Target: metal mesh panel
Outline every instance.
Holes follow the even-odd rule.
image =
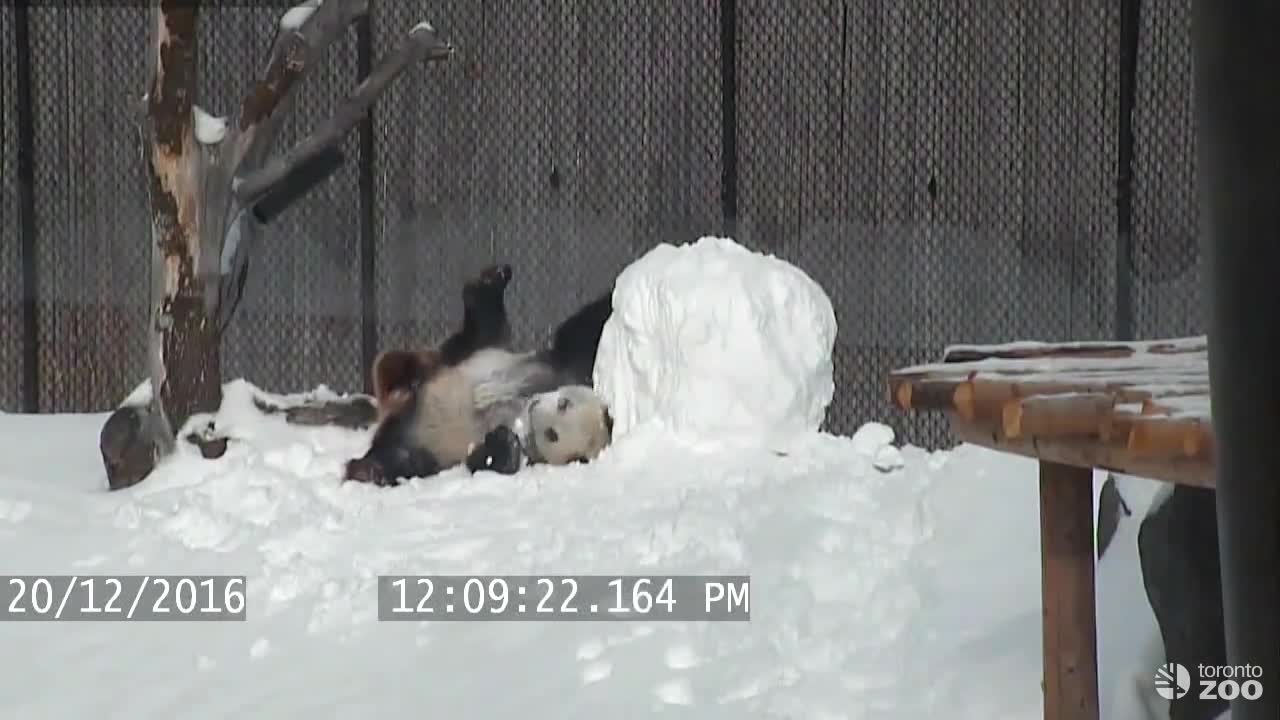
[[[347,164],[267,226],[252,254],[243,301],[222,343],[224,381],[242,377],[272,392],[301,392],[323,384],[339,391],[361,390],[361,373],[359,268],[360,264],[358,173],[360,158],[357,131],[353,130],[342,145]],[[263,71],[282,9],[278,7],[225,7],[204,11],[201,22],[201,103],[215,115],[233,116],[251,85]],[[318,59],[295,91],[295,101],[278,134],[272,153],[284,153],[328,116],[355,87],[357,76],[357,53],[354,30],[350,30]]]
[[[996,193],[1009,191],[1013,197],[1002,198],[1011,236],[1010,250],[989,259],[996,265],[990,281],[998,284],[1007,272],[1020,278],[1015,292],[1002,302],[1001,321],[981,336],[983,342],[1025,338],[1043,340],[1100,339],[1112,336],[1114,322],[1116,210],[1114,205],[1117,96],[1118,13],[1114,8],[1063,0],[1026,5],[1019,23],[1019,75],[1009,78],[1019,89],[1014,104],[1005,106],[1005,130],[988,149],[996,155],[989,172],[1000,179],[999,161],[1019,154],[1020,178],[996,182]],[[1016,146],[1002,152],[1001,144],[1011,140]]]
[[[840,325],[835,356],[837,388],[827,428],[844,434],[873,419],[891,422],[905,440],[929,446],[952,443],[938,418],[906,418],[887,402],[883,376],[895,366],[936,359],[947,343],[1109,337],[1115,329],[1119,7],[1071,0],[961,8],[946,0],[904,4],[823,0],[784,7],[764,0],[738,0],[736,23],[737,239],[749,247],[778,254],[804,269],[831,294]],[[460,51],[449,64],[413,66],[375,105],[376,310],[360,307],[359,152],[355,132],[347,140],[348,166],[268,228],[253,256],[245,301],[224,345],[224,372],[276,390],[360,387],[360,313],[374,311],[381,348],[435,343],[458,321],[462,280],[496,259],[516,266],[510,303],[519,343],[531,343],[580,302],[609,285],[618,270],[658,242],[684,242],[721,231],[722,102],[718,3],[641,4],[543,0],[494,4],[446,0],[422,8],[410,3],[373,3],[374,64],[419,20],[430,20]],[[92,410],[115,404],[142,377],[149,233],[145,189],[128,102],[142,90],[146,17],[143,7],[32,7],[42,406],[52,410]],[[1202,331],[1190,103],[1189,0],[1143,3],[1137,82],[1134,206],[1134,322],[1141,337]],[[227,6],[202,13],[202,106],[229,116],[260,70],[282,8]],[[276,149],[287,150],[355,86],[356,46],[353,31],[327,53],[304,85]],[[16,223],[6,222],[0,256],[0,407],[14,407],[21,395],[20,268]],[[12,7],[0,7],[4,215],[17,218],[16,140]]]
[[[1159,0],[1142,3],[1138,55],[1136,99],[1134,118],[1135,147],[1134,168],[1134,325],[1138,338],[1204,333],[1207,320],[1201,288],[1201,263],[1197,236],[1198,213],[1195,191],[1195,156],[1192,100],[1191,4],[1189,0]]]
[[[40,408],[45,411],[92,411],[114,407],[145,375],[144,357],[149,236],[145,191],[130,100],[138,96],[144,64],[145,8],[130,4],[102,7],[80,4],[67,8],[38,3],[30,8],[35,139],[35,181],[39,316]]]
[[[71,10],[42,7],[32,9],[37,124],[37,217],[41,296],[42,408],[53,410],[87,410],[112,406],[145,376],[144,354],[149,248],[148,204],[129,102],[143,91],[147,13],[134,5],[103,8],[79,6]],[[253,258],[245,301],[223,345],[225,379],[243,376],[270,389],[297,390],[324,383],[340,387],[358,386],[360,378],[357,212],[355,182],[358,154],[353,137],[346,143],[349,165],[268,228]],[[229,8],[202,13],[200,104],[216,115],[230,115],[258,73],[280,13],[280,8]],[[280,149],[287,149],[355,85],[355,44],[350,39],[333,47],[301,88],[295,112],[280,132]],[[70,68],[96,68],[94,73],[70,72]],[[66,44],[68,34],[82,41]]]
[[[910,65],[911,48],[924,40],[923,31],[907,14],[860,4],[846,8],[839,2],[809,3],[798,10],[759,0],[738,3],[739,241],[753,249],[775,253],[809,273],[831,296],[839,326],[834,356],[836,395],[828,412],[827,427],[840,433],[871,419],[900,420],[883,411],[883,376],[889,362],[904,360],[901,343],[917,329],[906,323],[893,327],[888,300],[898,303],[906,248],[915,214],[914,176],[917,97],[909,90],[919,73]],[[884,116],[901,118],[902,122],[884,123]],[[911,312],[908,308],[897,308],[903,318]]]
[[[459,265],[470,275],[482,264],[499,259],[512,263],[516,276],[508,297],[517,343],[529,343],[532,329],[548,322],[565,304],[567,291],[575,286],[576,277],[554,277],[557,267],[572,267],[576,242],[563,220],[561,190],[552,186],[553,173],[558,170],[557,83],[562,75],[558,50],[562,37],[558,2],[525,2],[484,8],[480,34],[472,38],[451,34],[457,43],[470,46],[463,52],[477,83],[473,120],[478,126],[471,181],[479,191],[471,206],[476,215],[473,240],[466,246],[452,248]],[[451,306],[458,307],[457,290],[463,276],[438,278],[452,296]],[[456,312],[443,320],[454,327],[460,315]],[[450,143],[449,136],[439,136],[437,142]]]
[[[0,198],[0,235],[0,411],[15,412],[22,409],[22,380],[23,362],[21,244],[18,165],[19,147],[17,105],[18,101],[16,44],[15,37],[16,10],[12,4],[5,4],[0,7],[0,183],[4,184]]]
[[[812,275],[831,295],[840,325],[835,358],[837,393],[828,415],[828,429],[847,434],[866,421],[887,420],[906,439],[923,445],[950,444],[945,425],[937,418],[906,418],[892,409],[884,392],[884,375],[895,366],[936,359],[948,343],[1105,336],[1110,333],[1114,258],[1114,208],[1109,205],[1114,149],[1114,79],[1115,13],[1064,2],[981,8],[975,13],[944,0],[913,5],[821,2],[788,9],[762,0],[743,0],[739,9],[742,241],[759,249],[774,250]]]
[[[375,205],[378,209],[375,245],[376,298],[379,348],[429,345],[438,340],[461,315],[460,280],[492,253],[492,238],[481,232],[482,214],[478,206],[487,191],[480,183],[481,84],[480,80],[484,23],[483,9],[479,4],[461,1],[432,3],[429,17],[424,17],[422,8],[408,3],[376,3],[372,21],[375,62],[419,21],[428,20],[459,47],[457,56],[444,66],[426,64],[408,68],[380,97],[374,112]]]
[[[443,67],[413,69],[383,96],[377,113],[378,298],[380,347],[437,342],[460,318],[459,288],[464,278],[497,259],[513,263],[516,275],[509,297],[518,343],[533,343],[589,295],[605,290],[622,266],[660,240],[683,241],[718,229],[719,143],[718,53],[714,51],[718,16],[714,7],[602,6],[598,3],[542,1],[486,8],[463,2],[433,4],[428,19],[460,48],[455,60]],[[421,18],[408,4],[384,4],[376,14],[374,47],[386,48]]]
[[[561,20],[564,43],[560,89],[561,163],[567,181],[565,195],[578,238],[568,258],[576,276],[574,294],[562,292],[556,316],[543,324],[556,320],[588,296],[606,290],[625,265],[661,242],[680,244],[721,230],[721,98],[718,8],[713,3],[623,4],[615,6],[583,1],[572,4],[576,13]],[[555,287],[558,272],[553,264],[549,269],[548,287]]]

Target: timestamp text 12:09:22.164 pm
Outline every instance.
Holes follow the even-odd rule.
[[[434,575],[430,576],[379,576],[378,581],[379,620],[421,620],[429,618],[445,620],[698,620],[749,621],[749,576],[696,576],[582,575],[512,576]]]

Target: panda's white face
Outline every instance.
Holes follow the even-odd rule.
[[[604,402],[589,386],[573,385],[535,396],[529,404],[527,423],[528,430],[527,437],[530,454],[534,459],[553,465],[563,465],[575,462],[587,462],[595,459],[603,448],[610,443],[612,431],[612,419]]]

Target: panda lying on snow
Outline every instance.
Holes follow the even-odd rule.
[[[437,349],[422,351],[385,351],[377,357],[371,374],[380,418],[367,453],[347,463],[344,479],[381,485],[397,485],[401,479],[428,477],[464,462],[471,472],[484,469],[512,475],[527,463],[563,464],[592,461],[611,440],[613,421],[607,406],[591,387],[591,375],[603,326],[611,313],[611,297],[607,294],[583,306],[558,326],[549,348],[521,353],[510,349],[511,331],[505,305],[505,290],[513,274],[510,265],[492,266],[463,286],[464,324]]]

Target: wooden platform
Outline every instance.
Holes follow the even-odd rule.
[[[1013,453],[1079,466],[1096,467],[1173,482],[1213,487],[1213,440],[1210,413],[1206,340],[1201,337],[1141,343],[1081,343],[1054,345],[1026,343],[992,346],[957,346],[948,348],[941,363],[904,368],[891,373],[890,388],[894,402],[903,410],[947,412],[955,434],[965,441]]]
[[[1094,581],[1094,520],[1092,470],[1098,468],[1164,481],[1207,487],[1214,487],[1214,446],[1209,397],[1207,339],[1203,336],[1133,343],[1088,342],[1052,344],[1030,342],[947,347],[941,362],[898,369],[889,375],[891,401],[906,412],[945,412],[958,440],[1040,460],[1040,492],[1045,720],[1095,720],[1099,718]]]

